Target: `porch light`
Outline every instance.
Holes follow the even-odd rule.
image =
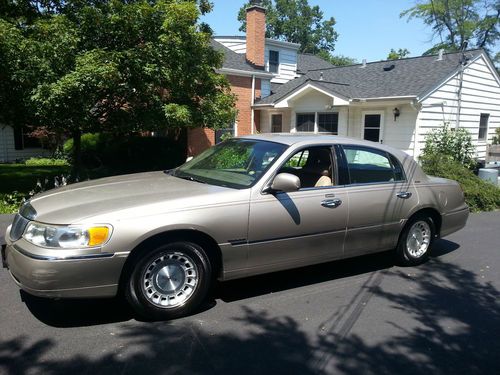
[[[396,121],[397,117],[401,116],[400,115],[400,110],[396,107],[393,109],[394,121]]]

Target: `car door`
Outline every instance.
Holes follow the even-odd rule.
[[[402,222],[406,217],[406,213],[411,211],[414,206],[418,205],[418,196],[413,185],[406,177],[403,169],[396,157],[380,149],[356,145],[344,145],[338,149],[342,152],[341,158],[349,180],[346,190],[349,197],[349,214],[344,251],[346,257],[390,249],[396,246]]]
[[[343,253],[343,244],[347,222],[348,202],[346,189],[336,183],[337,169],[332,147],[328,146],[309,147],[299,150],[286,162],[279,166],[275,175],[283,172],[298,175],[303,187],[297,191],[286,193],[282,192],[270,193],[257,192],[252,196],[249,217],[249,253],[248,265],[252,273],[266,272],[325,261],[341,257]],[[323,181],[328,178],[324,172],[321,159],[325,159],[328,155],[332,164],[330,172],[330,185],[314,187],[314,170],[317,170],[316,178]],[[312,154],[323,155],[313,158]]]

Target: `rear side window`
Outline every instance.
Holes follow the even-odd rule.
[[[398,181],[404,180],[404,175],[401,167],[398,161],[392,156],[383,151],[369,148],[354,146],[343,146],[351,184],[372,183]]]

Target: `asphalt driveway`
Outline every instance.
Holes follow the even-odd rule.
[[[436,243],[433,258],[423,266],[403,268],[394,266],[390,254],[382,254],[230,282],[217,286],[214,297],[201,313],[171,322],[144,322],[133,319],[127,307],[117,300],[52,301],[31,297],[18,291],[5,269],[0,271],[0,374],[52,374],[65,373],[92,374],[108,373],[133,374],[137,373],[192,374],[388,374],[500,374],[500,212],[472,214],[466,228]]]

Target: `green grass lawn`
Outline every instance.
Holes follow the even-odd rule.
[[[27,193],[35,187],[38,179],[42,182],[48,177],[52,186],[55,177],[62,174],[66,174],[70,171],[70,166],[29,166],[22,164],[0,164],[0,194],[7,194],[16,191],[23,193]]]
[[[49,186],[52,187],[54,182],[54,177],[63,174],[67,175],[71,167],[67,166],[29,166],[22,164],[0,164],[0,213],[10,213],[15,211],[17,204],[13,203],[9,195],[16,191],[22,195],[27,195],[30,191],[34,189],[38,180],[44,183],[45,178],[49,178]]]

